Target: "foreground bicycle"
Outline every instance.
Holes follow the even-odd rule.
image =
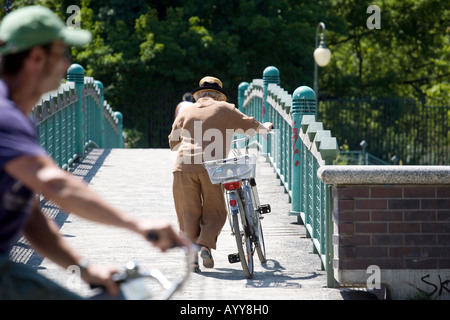
[[[119,284],[120,288],[120,295],[117,297],[112,297],[105,291],[103,287],[91,286],[92,289],[100,288],[100,292],[89,299],[94,300],[169,300],[186,282],[192,272],[192,262],[199,249],[198,245],[193,245],[189,248],[184,248],[185,259],[184,274],[181,276],[170,280],[164,273],[157,269],[148,269],[142,270],[135,261],[131,261],[127,262],[122,270],[112,276],[112,280]],[[144,281],[147,279],[155,280],[162,287],[151,290],[147,282]],[[156,235],[150,232],[149,239],[155,239]]]
[[[221,184],[224,192],[231,229],[236,241],[238,253],[229,255],[228,259],[230,263],[241,262],[244,273],[247,278],[252,278],[254,269],[253,260],[255,250],[261,263],[266,262],[266,254],[263,233],[261,224],[262,214],[270,213],[271,209],[269,204],[260,204],[255,178],[256,164],[257,157],[253,154],[248,154],[248,147],[245,148],[246,152],[242,154],[239,147],[240,143],[247,143],[251,136],[246,136],[245,138],[232,140],[234,147],[232,150],[236,157],[218,160],[208,161],[203,163],[213,184]]]

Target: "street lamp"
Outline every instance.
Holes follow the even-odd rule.
[[[316,48],[313,55],[314,55],[315,66],[314,71],[314,91],[316,95],[316,118],[317,120],[318,100],[318,93],[319,88],[318,83],[318,66],[325,67],[329,62],[331,58],[331,51],[327,47],[324,41],[326,28],[324,23],[320,22],[317,27],[316,31],[315,40],[315,46]],[[320,38],[320,42],[319,44],[318,37],[320,29],[323,29]]]

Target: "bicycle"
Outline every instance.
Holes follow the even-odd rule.
[[[234,263],[241,262],[244,273],[248,279],[252,279],[254,270],[253,257],[255,250],[261,263],[266,263],[266,253],[263,232],[261,222],[263,214],[270,213],[271,209],[269,204],[260,204],[255,178],[256,164],[257,157],[253,154],[249,154],[247,145],[245,154],[241,153],[238,144],[250,140],[250,135],[244,138],[232,140],[232,145],[237,146],[231,150],[236,155],[231,158],[202,162],[213,184],[221,184],[224,194],[226,202],[229,222],[237,245],[238,253],[228,255],[229,263]]]
[[[185,273],[180,277],[170,280],[164,273],[157,269],[147,269],[141,270],[137,262],[133,261],[128,261],[122,270],[112,275],[112,280],[119,284],[120,288],[120,293],[118,297],[113,297],[106,292],[103,286],[90,285],[91,289],[100,289],[100,293],[96,294],[89,299],[92,300],[169,300],[186,282],[192,272],[192,262],[199,249],[198,245],[193,245],[188,248],[183,248],[185,252]],[[162,288],[158,298],[151,289],[144,279],[154,279]],[[153,233],[149,233],[148,238],[152,241],[156,241],[157,234]]]

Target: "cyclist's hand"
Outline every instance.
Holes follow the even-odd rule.
[[[118,269],[116,267],[104,265],[94,264],[90,264],[87,268],[82,271],[81,276],[83,280],[92,286],[101,287],[105,288],[108,293],[113,296],[118,296],[120,291],[119,285],[112,280],[112,275],[118,272]]]
[[[271,122],[265,122],[264,125],[267,129],[269,133],[273,128],[273,123]]]
[[[271,131],[273,127],[273,123],[269,122],[265,122],[260,124],[257,130],[258,133],[262,134],[266,134],[270,132]]]
[[[152,222],[150,223],[146,223],[142,225],[142,229],[141,233],[154,245],[164,252],[168,249],[175,247],[184,247],[189,248],[191,244],[187,239],[179,235],[172,227],[169,223],[165,222]]]

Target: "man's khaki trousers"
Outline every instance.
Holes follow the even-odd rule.
[[[173,196],[180,230],[183,231],[188,238],[195,243],[209,248],[216,249],[216,244],[217,238],[223,228],[227,215],[226,206],[221,187],[219,184],[212,184],[206,170],[197,172],[173,172]]]

